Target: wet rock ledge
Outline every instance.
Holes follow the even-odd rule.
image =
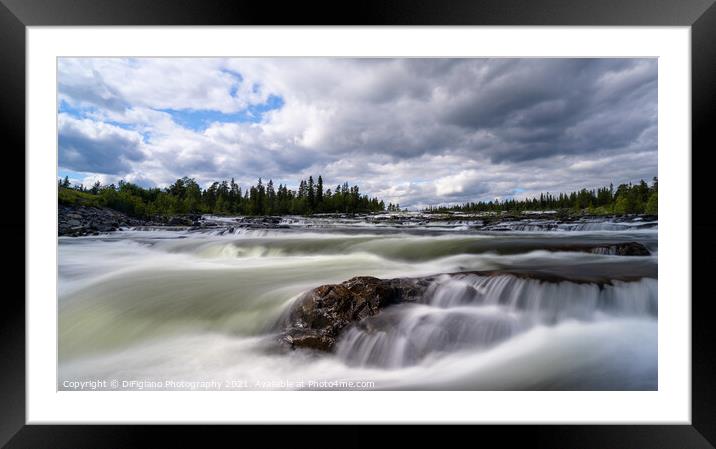
[[[307,292],[295,302],[283,321],[283,331],[278,338],[281,345],[292,349],[305,348],[323,351],[331,351],[342,331],[351,324],[378,314],[385,308],[396,304],[418,302],[431,284],[439,278],[447,276],[458,278],[475,275],[482,276],[502,276],[507,275],[519,278],[555,283],[560,282],[588,283],[603,286],[616,280],[629,282],[641,279],[644,275],[652,277],[656,277],[656,272],[645,272],[639,275],[602,276],[573,274],[567,276],[549,272],[524,270],[520,271],[500,271],[496,270],[450,273],[414,278],[381,279],[367,276],[356,277],[339,284],[323,285]]]

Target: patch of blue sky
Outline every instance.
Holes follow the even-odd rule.
[[[85,107],[80,107],[71,105],[62,99],[59,105],[58,112],[67,114],[74,118],[79,119],[90,118],[94,119],[99,110],[95,107],[91,106]],[[136,128],[133,125],[112,120],[101,120],[105,123],[127,130],[133,130]],[[149,136],[145,133],[142,134],[146,141]]]
[[[236,78],[236,82],[230,89],[230,95],[235,98],[238,92],[239,85],[244,79],[242,75],[238,72],[228,69],[221,69],[221,72],[228,74],[233,77]]]
[[[95,108],[89,107],[81,107],[73,106],[68,103],[64,100],[60,100],[58,108],[58,113],[65,113],[69,115],[73,116],[77,118],[84,117],[86,113],[96,110]]]
[[[230,69],[224,68],[220,70],[222,71],[220,72],[226,73],[236,78],[238,82],[242,82],[245,78],[238,72]]]
[[[81,173],[68,170],[59,167],[57,172],[58,178],[64,179],[67,176],[70,181],[75,180],[81,180],[85,178],[87,174],[85,173]]]
[[[161,109],[161,111],[170,114],[175,122],[183,127],[197,131],[203,131],[213,123],[217,122],[222,123],[258,123],[262,121],[265,114],[272,110],[280,109],[284,104],[283,100],[280,96],[270,95],[265,103],[252,105],[243,110],[233,113],[224,113],[216,110],[170,109]]]
[[[103,122],[123,129],[136,131],[137,128],[136,125],[119,122],[112,120],[104,120]],[[140,132],[146,142],[148,139],[149,141],[150,133],[146,132]]]

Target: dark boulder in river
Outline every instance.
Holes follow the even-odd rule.
[[[650,255],[650,251],[642,244],[637,242],[625,242],[627,243],[607,244],[609,245],[596,246],[590,249],[590,252],[597,254],[601,254],[625,256],[646,256]]]
[[[188,214],[184,215],[178,215],[168,218],[166,224],[169,226],[197,226],[201,224],[197,221],[201,218],[201,215],[195,214]]]
[[[303,295],[289,312],[287,328],[280,338],[283,343],[287,343],[293,348],[302,347],[327,351],[332,348],[341,330],[352,323],[377,314],[387,306],[403,302],[413,302],[420,298],[430,282],[430,278],[409,279],[403,278],[382,280],[374,277],[356,277],[340,284],[324,285],[316,288]]]

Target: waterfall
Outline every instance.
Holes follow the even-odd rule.
[[[536,326],[553,326],[569,320],[588,322],[612,318],[634,318],[655,320],[657,315],[657,279],[647,278],[631,282],[614,281],[603,284],[570,282],[549,282],[509,275],[488,276],[463,275],[459,276],[441,276],[429,286],[419,304],[407,304],[396,306],[373,318],[368,319],[353,326],[344,333],[337,345],[336,354],[347,363],[356,366],[373,366],[387,368],[405,367],[417,364],[428,358],[467,349],[474,351],[490,348],[516,335]]]

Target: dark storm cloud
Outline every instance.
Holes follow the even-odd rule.
[[[471,148],[497,162],[524,161],[548,157],[560,154],[576,154],[623,149],[636,140],[645,129],[656,122],[656,60],[605,60],[601,59],[567,60],[552,60],[500,61],[493,65],[485,64],[483,73],[475,78],[471,88],[468,80],[453,92],[454,101],[441,117],[445,123],[459,126],[467,132],[483,130],[495,136],[493,140],[484,145]]]
[[[355,154],[387,154],[399,159],[421,156],[425,154],[461,153],[468,157],[487,158],[497,163],[535,160],[560,155],[581,154],[629,149],[643,131],[656,123],[656,60],[642,59],[392,59],[386,60],[347,60],[328,68],[320,75],[327,79],[313,85],[293,80],[296,98],[291,107],[300,102],[323,105],[330,115],[304,125],[317,130],[320,139],[305,144],[338,155]],[[332,69],[336,74],[335,79],[330,76]]]
[[[59,145],[59,166],[73,171],[106,174],[124,174],[130,170],[130,161],[140,162],[144,157],[139,148],[141,137],[135,133],[107,125],[102,124],[98,126],[88,121],[75,120],[65,117],[61,117],[60,122]]]

